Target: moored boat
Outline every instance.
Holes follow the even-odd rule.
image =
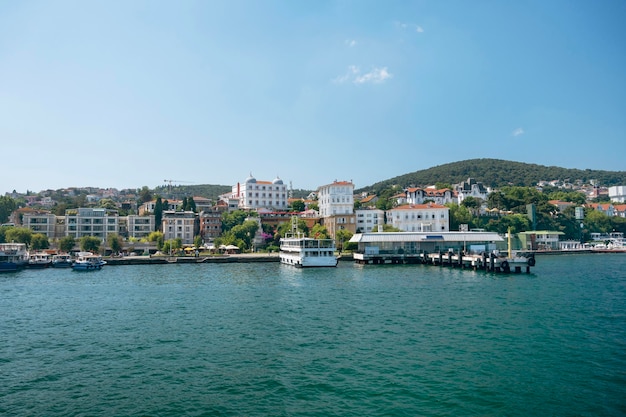
[[[28,268],[46,268],[52,265],[52,261],[49,254],[45,252],[36,252],[29,255],[28,264]]]
[[[73,260],[70,254],[55,254],[52,258],[52,267],[57,268],[67,268],[72,266],[73,264]]]
[[[0,243],[0,272],[13,272],[24,268],[28,263],[29,256],[25,243]]]
[[[100,255],[94,254],[91,252],[79,252],[76,257],[75,261],[73,262],[72,267],[75,270],[100,270],[106,263]]]
[[[297,230],[297,219],[294,215],[292,219],[292,231],[287,233],[285,237],[280,239],[280,252],[279,254],[281,263],[298,267],[336,267],[338,263],[338,259],[335,253],[335,243],[334,239],[318,239],[306,237]]]

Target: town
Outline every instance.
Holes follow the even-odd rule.
[[[427,186],[388,190],[385,197],[369,193],[356,193],[353,181],[335,180],[318,188],[302,198],[294,198],[292,188],[281,179],[259,180],[251,174],[214,199],[191,195],[173,198],[172,182],[161,190],[163,197],[145,187],[136,190],[96,189],[72,189],[27,194],[9,193],[0,198],[0,220],[4,223],[0,230],[0,241],[24,241],[34,249],[64,248],[70,250],[83,242],[88,242],[86,249],[118,254],[167,252],[200,249],[216,252],[257,252],[278,250],[278,240],[288,228],[292,217],[297,215],[300,228],[311,236],[336,239],[339,250],[356,250],[358,245],[350,240],[356,234],[388,232],[438,233],[456,231],[491,231],[504,235],[513,230],[515,249],[534,251],[577,250],[588,248],[607,249],[623,249],[623,234],[626,228],[626,186],[603,187],[579,182],[543,181],[531,188],[515,187],[493,190],[473,178],[442,188]],[[66,208],[52,197],[60,194],[79,200],[80,206]],[[546,188],[564,199],[548,199],[544,192]],[[19,237],[15,228],[26,232],[27,237]],[[607,202],[592,202],[602,196]]]

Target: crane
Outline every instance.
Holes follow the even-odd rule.
[[[187,183],[192,184],[192,182],[179,180],[169,179],[165,179],[164,182],[169,184],[169,185],[168,189],[170,193],[172,188],[172,183]]]

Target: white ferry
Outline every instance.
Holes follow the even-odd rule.
[[[25,243],[0,243],[0,272],[11,272],[19,270],[23,268],[28,264],[29,256]]]
[[[335,254],[336,247],[334,239],[317,239],[304,237],[302,233],[297,231],[297,217],[292,217],[292,229],[291,233],[287,233],[285,237],[280,239],[280,262],[284,264],[291,265],[297,267],[337,267],[338,259]]]

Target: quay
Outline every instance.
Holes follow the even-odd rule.
[[[504,239],[499,234],[490,232],[380,232],[355,234],[349,242],[357,243],[357,250],[353,255],[356,262],[360,264],[422,264],[466,268],[496,272],[513,273],[530,272],[530,268],[536,264],[534,254],[527,255],[513,254],[511,250],[504,256],[498,249],[498,244],[503,245]]]

